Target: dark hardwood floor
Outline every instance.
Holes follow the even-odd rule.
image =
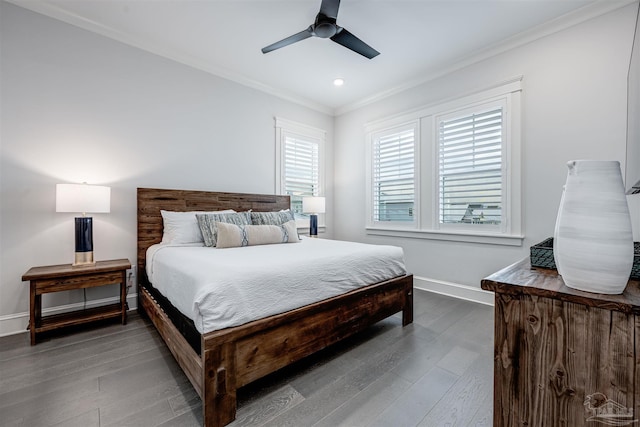
[[[237,419],[231,426],[350,426],[492,426],[493,338],[493,308],[417,290],[415,294],[415,321],[404,329],[398,315],[378,323],[362,333],[239,390],[239,405]],[[0,338],[0,426],[199,426],[202,420],[200,400],[149,321],[132,312],[127,325],[114,324],[96,325],[52,336],[32,347],[27,333]]]

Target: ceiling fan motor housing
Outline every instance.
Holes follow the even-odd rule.
[[[335,35],[337,31],[336,19],[329,18],[321,13],[317,15],[313,28],[313,32],[315,36],[322,38],[329,38]]]

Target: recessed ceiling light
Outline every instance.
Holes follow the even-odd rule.
[[[344,79],[340,78],[336,78],[333,82],[334,85],[336,86],[340,86],[344,85],[345,82]]]

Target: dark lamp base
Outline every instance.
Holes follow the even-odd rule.
[[[72,265],[75,267],[88,266],[93,266],[95,263],[93,256],[92,217],[75,217],[75,261]]]
[[[318,225],[318,216],[314,214],[313,214],[311,215],[310,216],[310,229],[309,236],[314,238],[317,237]]]

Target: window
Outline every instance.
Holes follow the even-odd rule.
[[[520,157],[520,112],[521,76],[487,90],[373,123],[367,124],[367,216],[367,233],[372,234],[511,245],[522,245]]]
[[[502,224],[503,187],[504,189],[503,158],[504,128],[503,124],[504,106],[500,103],[479,106],[468,110],[452,113],[437,119],[438,139],[438,196],[437,203],[439,226],[447,224],[472,224],[482,226],[493,226]]]
[[[372,159],[373,191],[372,206],[373,222],[390,222],[411,223],[415,221],[416,203],[415,138],[417,125],[414,123],[378,133],[373,136]]]
[[[306,138],[295,135],[285,134],[283,143],[284,181],[284,194],[291,196],[291,207],[295,214],[302,214],[302,196],[318,196],[320,191],[319,180],[319,144]]]
[[[304,219],[309,217],[302,212],[302,197],[307,196],[324,196],[323,162],[325,131],[282,119],[276,117],[276,168],[277,172],[276,193],[291,196],[291,208],[297,218]]]

